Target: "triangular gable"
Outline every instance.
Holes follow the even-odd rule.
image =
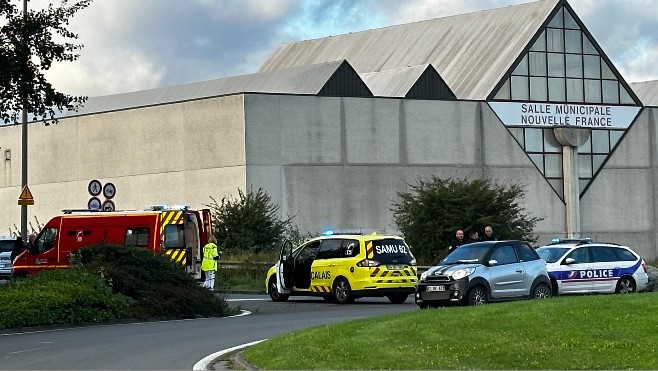
[[[436,70],[430,65],[424,70],[424,71],[405,96],[406,98],[417,99],[455,100],[456,99],[455,95]]]
[[[281,45],[261,68],[260,72],[270,71],[342,59],[347,59],[359,74],[370,73],[428,64],[435,67],[457,98],[484,100],[504,75],[514,60],[518,56],[555,7],[559,0],[543,0],[536,2],[448,17],[434,19],[389,27]]]
[[[320,96],[332,96],[355,97],[372,97],[373,95],[368,87],[350,64],[345,59],[317,93]]]

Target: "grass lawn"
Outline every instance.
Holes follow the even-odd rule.
[[[276,337],[248,349],[244,354],[245,359],[261,368],[286,370],[311,369],[339,370],[344,369],[543,369],[589,369],[593,370],[634,369],[658,369],[658,292],[626,295],[561,296],[544,300],[532,300],[490,304],[480,307],[457,307],[421,310],[376,318],[321,326]]]

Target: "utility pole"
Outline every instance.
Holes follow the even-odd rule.
[[[24,91],[22,99],[23,101],[22,106],[22,156],[21,160],[22,168],[22,176],[21,189],[24,189],[28,183],[28,139],[27,116],[27,106],[28,96]],[[21,236],[24,242],[28,241],[27,234],[27,205],[21,205]],[[26,26],[27,20],[27,0],[23,0],[23,12],[24,26]],[[26,49],[29,50],[29,44],[27,38],[27,28],[25,27],[24,35],[23,36]]]

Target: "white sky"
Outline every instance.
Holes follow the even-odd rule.
[[[96,0],[89,8],[76,13],[69,28],[80,35],[79,42],[85,45],[77,61],[57,64],[47,75],[57,90],[68,94],[95,96],[114,94],[213,79],[256,72],[278,45],[285,43],[494,8],[529,2],[527,0],[142,0]],[[658,0],[570,0],[569,2],[626,80],[632,82],[658,79]],[[58,3],[58,0],[31,0],[28,7],[36,9],[50,2]]]

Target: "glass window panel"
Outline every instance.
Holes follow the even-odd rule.
[[[508,129],[513,136],[521,146],[522,147],[524,147],[524,142],[525,144],[524,137],[524,129],[522,128],[508,128]]]
[[[608,156],[606,155],[594,155],[593,158],[593,172],[596,173],[602,166],[604,162]]]
[[[582,145],[578,147],[578,152],[581,153],[591,153],[591,136],[589,136],[586,142],[582,144]]]
[[[547,179],[549,183],[556,192],[560,198],[563,198],[563,183],[562,179]]]
[[[548,26],[549,27],[563,28],[564,27],[563,18],[564,8],[560,8],[560,9],[556,14],[551,21]]]
[[[546,33],[547,32],[543,31],[533,45],[530,50],[533,51],[545,51],[546,49],[546,43],[545,38]]]
[[[600,56],[593,56],[585,55],[584,58],[584,77],[589,78],[594,78],[599,79],[601,78],[600,63]]]
[[[611,148],[614,148],[615,146],[619,141],[623,135],[624,133],[624,131],[615,130],[611,130],[610,133],[610,144]]]
[[[567,102],[584,102],[583,83],[583,79],[567,79],[566,83],[567,89]]]
[[[563,29],[550,29],[550,28],[546,30],[547,32],[547,52],[564,52],[564,46]]]
[[[573,17],[572,16],[569,11],[565,11],[564,14],[564,27],[568,29],[580,29],[580,28]]]
[[[585,54],[589,54],[598,55],[598,53],[591,42],[590,41],[588,37],[584,35],[583,40],[583,53]]]
[[[543,155],[541,154],[528,154],[528,155],[532,161],[542,174],[544,174],[543,163]]]
[[[562,154],[545,154],[545,177],[562,177]]]
[[[582,35],[580,30],[565,30],[565,51],[568,53],[582,53],[582,44],[581,35]]]
[[[530,52],[529,55],[529,71],[531,76],[546,76],[546,53]]]
[[[544,77],[530,77],[530,100],[539,101],[547,101],[547,79]]]
[[[520,76],[511,76],[511,100],[529,100],[529,88],[528,77]]]
[[[562,145],[558,142],[554,134],[553,129],[543,129],[544,143],[544,152],[552,152],[561,153],[562,149]]]
[[[621,86],[620,93],[620,103],[625,104],[635,104],[635,102],[628,92],[627,91],[623,86]]]
[[[572,55],[568,54],[566,57],[566,77],[573,77],[582,78],[583,76],[582,55]]]
[[[619,84],[617,81],[603,80],[602,85],[602,99],[603,103],[612,103],[619,104],[619,90],[618,92]]]
[[[579,168],[579,177],[582,178],[591,178],[592,176],[592,171],[591,156],[589,155],[580,155],[578,156]]]
[[[564,77],[565,73],[564,54],[549,53],[547,56],[548,58],[548,76],[557,77]]]
[[[526,54],[515,69],[513,73],[513,75],[528,75],[528,58]]]
[[[610,148],[609,145],[609,137],[608,130],[592,130],[591,134],[592,140],[592,147],[594,153],[609,153]]]
[[[495,96],[494,99],[502,99],[509,100],[510,98],[510,80],[509,77],[501,87]]]
[[[585,102],[590,103],[601,103],[601,80],[585,80]]]
[[[602,78],[605,79],[615,80],[617,79],[615,75],[607,63],[602,59],[601,60],[601,68]]]
[[[590,179],[579,179],[580,193],[582,194],[585,189],[589,183],[590,181]]]
[[[542,135],[542,129],[530,128],[525,130],[525,147],[526,151],[531,152],[542,152],[543,150],[542,146],[543,142]]]
[[[566,100],[565,83],[565,78],[548,78],[549,101],[558,102],[563,102]]]

